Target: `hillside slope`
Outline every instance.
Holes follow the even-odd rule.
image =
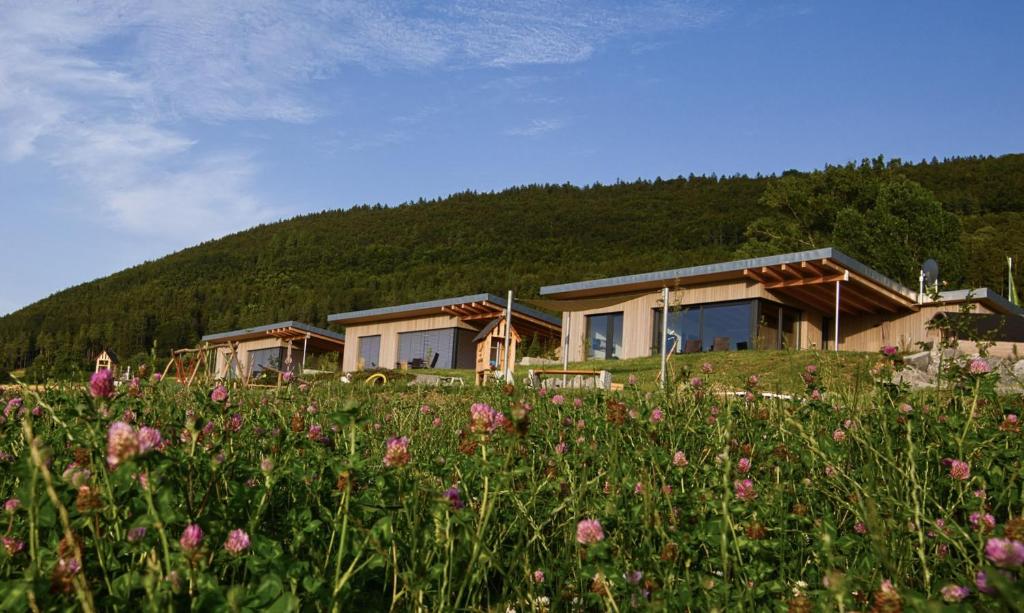
[[[469,293],[513,289],[522,295],[535,295],[540,285],[725,260],[744,244],[747,225],[767,214],[759,200],[775,177],[695,177],[589,186],[543,185],[511,188],[498,193],[466,193],[394,207],[364,206],[303,216],[224,237],[59,293],[0,319],[0,370],[24,367],[40,357],[51,369],[83,363],[104,346],[129,356],[157,345],[159,353],[194,344],[203,333],[296,318],[323,325],[329,313]],[[963,158],[910,165],[891,162],[887,166],[930,189],[947,209],[963,216],[963,244],[974,254],[965,268],[965,281],[1002,287],[1002,255],[1024,253],[1024,154],[993,158]]]

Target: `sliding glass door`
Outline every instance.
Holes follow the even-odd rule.
[[[623,312],[587,316],[586,338],[587,342],[586,351],[588,359],[617,359],[623,354],[622,342]]]

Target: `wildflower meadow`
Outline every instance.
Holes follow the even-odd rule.
[[[1020,395],[996,395],[988,369],[963,363],[935,390],[912,392],[891,382],[899,356],[880,354],[871,382],[828,386],[828,371],[811,352],[793,398],[765,397],[753,372],[742,390],[727,390],[716,367],[681,375],[667,393],[631,386],[614,393],[498,387],[444,389],[294,381],[280,389],[241,389],[230,385],[182,387],[173,381],[138,380],[115,387],[107,375],[41,392],[8,390],[0,423],[0,610],[352,610],[588,611],[593,610],[916,610],[958,606],[983,610],[1020,607],[1024,538]]]

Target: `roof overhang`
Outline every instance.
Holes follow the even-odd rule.
[[[344,346],[344,335],[300,322],[289,321],[221,333],[207,335],[202,337],[202,341],[214,345],[218,345],[270,338],[275,338],[284,341],[303,341],[307,346],[319,351],[341,351]]]
[[[917,293],[833,248],[821,249],[634,275],[544,287],[540,292],[542,296],[559,299],[573,299],[643,291],[654,291],[666,287],[674,289],[741,280],[760,284],[772,293],[805,303],[825,312],[835,311],[835,283],[841,283],[840,312],[848,314],[900,312],[918,309]]]
[[[452,316],[476,329],[480,329],[492,320],[504,315],[507,304],[506,300],[492,294],[473,295],[330,315],[327,321],[348,326],[413,319],[423,317],[442,315]],[[513,301],[512,315],[513,325],[521,334],[534,334],[556,337],[560,336],[561,324],[558,318],[522,305]]]

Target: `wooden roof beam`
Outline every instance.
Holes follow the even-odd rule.
[[[786,279],[769,267],[763,265],[760,272],[764,275],[772,279],[777,282],[783,281]]]
[[[808,270],[815,274],[819,276],[824,276],[828,273],[823,268],[811,262],[807,261],[803,261],[800,268]]]
[[[780,270],[784,273],[790,274],[799,280],[805,278],[798,268],[794,268],[793,266],[785,264],[780,264]]]
[[[844,294],[849,296],[852,295],[854,299],[870,305],[876,310],[883,310],[892,313],[898,312],[900,310],[888,299],[875,294],[868,294],[865,290],[871,291],[874,288],[865,288],[864,287],[851,283],[844,285],[843,290]]]
[[[813,288],[819,288],[822,286],[797,286],[787,288],[783,291],[791,293],[808,304],[815,306],[825,314],[834,312],[835,308],[834,295],[830,292],[816,292]],[[840,297],[840,312],[849,315],[857,315],[862,313],[857,308],[848,301]]]
[[[744,269],[743,272],[744,276],[751,278],[757,282],[762,284],[766,284],[771,282],[761,275],[755,271],[750,269]]]
[[[847,281],[849,277],[845,274],[832,274],[834,275],[814,278],[810,277],[803,277],[800,279],[793,279],[773,283],[765,284],[766,289],[777,289],[785,287],[828,284],[840,281]]]

